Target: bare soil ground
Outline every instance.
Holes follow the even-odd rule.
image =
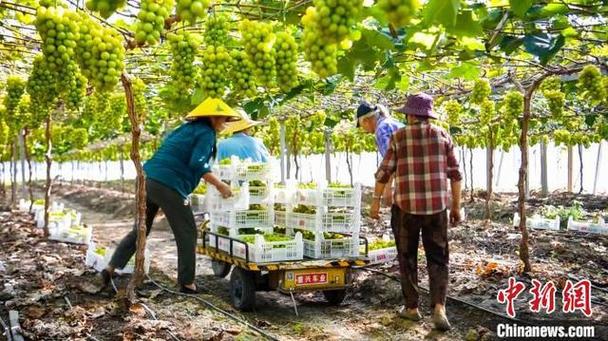
[[[5,211],[0,214],[0,257],[4,270],[0,266],[0,278],[4,288],[0,287],[0,315],[6,322],[8,310],[19,310],[24,335],[29,339],[65,339],[131,340],[172,339],[171,333],[181,340],[232,340],[263,339],[261,335],[193,299],[164,292],[148,281],[140,291],[141,302],[154,313],[155,319],[140,306],[126,311],[113,291],[95,293],[95,273],[84,267],[85,247],[46,241],[27,213]],[[534,270],[530,277],[520,275],[517,254],[519,232],[504,221],[515,212],[514,195],[503,194],[496,197],[494,209],[498,222],[490,223],[475,218],[482,217],[483,202],[478,198],[467,204],[467,215],[473,218],[450,230],[450,297],[505,315],[505,307],[496,300],[498,290],[505,289],[508,276],[515,276],[530,287],[531,277],[542,281],[553,280],[560,289],[566,279],[588,278],[594,283],[591,319],[578,314],[555,313],[549,316],[530,313],[527,308],[529,293],[522,294],[516,302],[517,318],[532,323],[541,319],[564,320],[571,324],[581,321],[595,326],[598,339],[608,339],[608,296],[604,290],[608,289],[608,237],[570,232],[532,231],[530,240]],[[320,294],[302,294],[295,297],[298,313],[296,317],[291,297],[274,292],[258,292],[256,311],[245,313],[237,312],[229,305],[228,280],[213,277],[208,258],[200,255],[197,260],[197,282],[205,291],[202,298],[281,339],[338,340],[494,340],[495,324],[513,322],[454,300],[448,300],[448,315],[454,328],[448,334],[432,331],[426,293],[422,295],[421,309],[425,318],[420,324],[403,320],[394,313],[402,303],[399,282],[375,272],[360,270],[354,272],[355,281],[344,303],[337,307],[329,306]],[[132,197],[111,190],[65,184],[56,188],[57,200],[83,213],[84,222],[94,227],[94,240],[101,245],[116,243],[131,227]],[[175,242],[167,224],[156,224],[148,240],[152,257],[151,278],[173,289],[177,264]],[[567,205],[574,199],[581,200],[589,210],[605,209],[608,201],[605,197],[576,197],[557,193],[546,200],[532,199],[531,203],[538,207],[546,203]],[[379,235],[387,231],[389,216],[385,210],[380,223],[364,217],[364,231],[369,235]],[[421,247],[419,267],[421,286],[427,286],[424,254]],[[398,276],[394,262],[375,269],[391,276]],[[119,291],[125,287],[129,276],[123,276],[116,281]]]

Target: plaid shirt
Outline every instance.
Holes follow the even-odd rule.
[[[392,136],[388,150],[381,164],[376,173],[376,180],[381,183],[386,183],[391,175],[395,174],[394,202],[405,212],[418,215],[430,215],[446,210],[449,200],[447,178],[457,182],[462,179],[458,162],[454,154],[454,146],[450,136],[444,129],[426,122],[420,122],[397,130]]]
[[[404,126],[405,125],[390,117],[386,117],[380,116],[377,122],[377,127],[375,132],[376,142],[379,151],[382,157],[384,157],[388,148],[389,143],[392,135],[395,131]]]

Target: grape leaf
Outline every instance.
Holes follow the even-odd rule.
[[[510,7],[512,12],[517,16],[521,18],[523,17],[533,4],[533,0],[510,0]]]
[[[437,23],[442,25],[447,28],[451,28],[455,26],[457,17],[457,14],[460,7],[460,0],[430,0],[425,6],[423,10],[424,22],[427,26],[431,26],[432,24]]]
[[[523,43],[526,51],[538,57],[542,65],[546,65],[551,58],[562,48],[565,42],[565,39],[563,35],[551,35],[544,33],[537,33],[524,36]]]

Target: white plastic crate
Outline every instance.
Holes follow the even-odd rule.
[[[249,231],[242,231],[245,229],[250,230],[253,228],[230,228],[226,227],[227,232],[229,236],[233,238],[237,238],[244,235],[250,235],[253,234]],[[210,227],[210,231],[214,233],[225,235],[225,231],[220,231],[221,225],[217,225],[211,222]],[[254,227],[259,233],[273,233],[273,229],[272,225],[267,227]]]
[[[292,188],[284,187],[278,187],[275,185],[273,190],[274,196],[274,202],[276,203],[283,204],[287,205],[292,203],[292,199],[294,191]]]
[[[608,226],[602,218],[600,218],[598,223],[589,222],[583,221],[575,221],[570,215],[568,222],[567,229],[576,231],[593,233],[602,234],[608,234]]]
[[[210,219],[212,224],[220,226],[225,226],[229,228],[249,228],[272,227],[274,222],[274,212],[271,206],[270,208],[263,210],[225,211],[213,211],[210,215]]]
[[[390,247],[368,251],[368,257],[370,261],[369,265],[370,264],[378,264],[390,262],[394,260],[397,256],[398,252],[396,246]],[[364,248],[361,252],[363,254],[364,252]]]
[[[91,241],[92,235],[92,228],[85,226],[72,226],[55,228],[49,226],[49,239],[52,240],[71,243],[88,245]]]
[[[206,197],[205,195],[197,194],[194,193],[189,196],[189,201],[192,209],[196,211],[206,211],[207,209]]]
[[[358,210],[357,211],[333,213],[329,212],[323,212],[323,208],[318,208],[316,213],[312,214],[304,213],[299,213],[288,211],[286,216],[287,218],[286,224],[290,227],[295,228],[299,228],[315,232],[331,232],[353,234],[358,234],[360,230],[360,214]]]
[[[247,248],[244,243],[232,241],[232,255],[242,259],[246,259],[247,249],[250,262],[263,263],[303,259],[303,241],[301,233],[296,233],[293,240],[285,241],[270,242],[265,240],[263,235],[256,233],[254,243],[249,243]],[[209,247],[215,247],[217,239],[219,249],[230,254],[230,240],[226,238],[217,237],[209,234]]]
[[[275,215],[275,219],[274,221],[275,225],[282,226],[286,226],[287,224],[287,212],[285,211],[279,211],[275,210],[274,217]]]
[[[272,177],[272,169],[271,162],[265,163],[255,163],[248,160],[241,160],[237,157],[233,156],[229,165],[215,164],[213,167],[213,171],[215,175],[224,180],[270,180]]]
[[[538,215],[534,215],[526,219],[526,226],[529,228],[537,229],[556,230],[560,230],[560,220],[559,216],[554,219],[547,219],[542,217]],[[520,220],[519,214],[515,212],[513,220],[513,226],[519,226]]]
[[[273,204],[274,202],[273,189],[273,185],[271,181],[267,181],[264,186],[253,186],[249,183],[249,204]]]
[[[89,242],[85,260],[86,265],[98,271],[101,271],[106,268],[109,263],[114,252],[114,249],[105,247],[96,247],[95,242]],[[120,274],[129,274],[134,272],[135,264],[135,256],[134,254],[127,264],[123,269],[116,269],[115,271]],[[144,272],[148,274],[151,262],[148,248],[144,252]]]
[[[207,207],[211,212],[220,211],[247,210],[250,204],[249,191],[249,186],[247,183],[243,183],[240,187],[237,185],[232,185],[232,190],[233,196],[227,198],[223,198],[218,190],[213,186],[209,186],[207,192]]]
[[[298,188],[294,190],[292,203],[312,206],[337,207],[344,207],[361,208],[361,185],[357,183],[352,188],[340,188],[324,187],[324,185],[320,185],[315,189],[302,189]]]
[[[359,240],[358,235],[346,236],[340,239],[325,239],[322,232],[315,232],[315,240],[303,239],[304,249],[304,256],[308,258],[319,259],[349,257],[357,257],[359,254]],[[294,230],[288,229],[288,234],[294,235]]]
[[[63,212],[55,212],[51,211],[49,214],[49,221],[48,228],[51,230],[56,230],[67,229],[74,224],[72,224],[72,216]],[[39,229],[44,227],[44,209],[36,216],[36,225]]]

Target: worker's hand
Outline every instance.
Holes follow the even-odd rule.
[[[216,187],[218,191],[219,191],[223,198],[228,198],[232,196],[232,194],[231,189],[229,185],[225,183],[220,181],[218,185]]]
[[[452,207],[452,208],[450,211],[449,221],[451,226],[457,226],[461,221],[460,207]]]
[[[378,199],[373,199],[370,210],[370,217],[373,219],[379,219],[380,200]]]

